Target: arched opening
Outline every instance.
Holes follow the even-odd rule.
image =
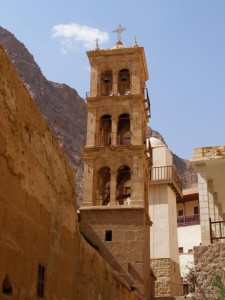
[[[126,145],[130,145],[131,143],[131,139],[130,122],[130,115],[128,114],[121,114],[118,119],[117,132],[117,144]]]
[[[2,286],[2,293],[8,295],[12,295],[13,291],[12,284],[11,286],[10,280],[8,275],[6,273],[6,275],[3,281]]]
[[[104,96],[111,96],[112,94],[112,71],[110,70],[106,70],[108,71],[103,72],[101,76],[101,95]]]
[[[97,136],[97,145],[100,146],[110,146],[111,144],[111,134],[112,126],[111,115],[106,114],[108,115],[103,115],[100,119],[100,132]]]
[[[129,204],[130,204],[131,200],[131,171],[129,167],[127,166],[122,166],[118,169],[117,174],[117,183],[116,196],[117,201],[120,205]]]
[[[130,95],[131,91],[130,90],[130,74],[128,69],[123,69],[119,71],[118,86],[118,91],[119,95]]]
[[[98,171],[97,190],[97,204],[100,205],[106,205],[109,203],[110,199],[110,177],[111,179],[110,169],[107,167],[103,167]]]

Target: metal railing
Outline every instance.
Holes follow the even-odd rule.
[[[224,239],[225,239],[225,221],[212,221],[210,217],[209,219],[210,229],[210,233],[211,243]]]
[[[150,118],[151,114],[150,100],[148,92],[148,89],[146,88],[143,89],[143,94],[145,101],[147,111],[149,115]]]
[[[104,147],[106,146],[110,146],[113,144],[113,140],[116,145],[130,145],[131,143],[131,138],[132,136],[131,131],[120,131],[122,132],[114,133],[110,132],[98,133],[95,135],[95,142],[96,146]]]
[[[98,84],[98,95],[101,96],[112,96],[113,94],[113,87],[112,83],[107,83],[103,84]]]
[[[178,226],[193,225],[200,224],[200,218],[199,214],[194,214],[196,215],[184,216],[178,216],[177,219],[177,224]]]

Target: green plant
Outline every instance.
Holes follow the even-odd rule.
[[[225,300],[225,285],[223,281],[221,276],[217,274],[214,278],[213,281],[214,285],[218,288],[218,296],[217,294],[218,298],[216,299],[221,300]]]
[[[195,291],[196,280],[196,276],[195,271],[193,267],[191,267],[190,266],[189,271],[185,278],[188,284],[188,288],[190,293],[194,293]]]

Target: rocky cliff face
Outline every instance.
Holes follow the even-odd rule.
[[[34,60],[33,56],[29,52],[24,45],[15,38],[15,36],[5,29],[0,26],[0,42],[25,84],[27,88],[57,140],[64,150],[67,155],[76,174],[77,202],[79,206],[82,195],[82,173],[83,169],[82,158],[82,148],[85,142],[86,136],[86,105],[84,101],[75,90],[64,84],[55,83],[47,80],[42,73],[41,70]],[[188,187],[195,183],[196,183],[196,176],[191,167],[189,162],[174,155],[174,162],[181,176],[185,188]],[[159,133],[149,128],[149,135],[163,139]]]
[[[67,155],[76,174],[77,201],[79,204],[81,200],[82,184],[82,148],[84,144],[86,136],[86,105],[84,101],[75,90],[64,84],[55,83],[47,80],[42,73],[41,70],[34,60],[33,56],[28,51],[23,44],[16,39],[10,32],[0,27],[0,42],[25,84],[27,88],[42,114],[46,120],[48,125],[59,143],[62,147]]]

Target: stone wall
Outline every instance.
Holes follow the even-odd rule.
[[[217,274],[222,276],[222,279],[224,275],[225,261],[225,243],[218,242],[208,246],[202,246],[194,247],[194,260],[196,280],[196,299],[208,299],[212,300],[217,299],[217,288],[213,284],[213,280]]]
[[[151,259],[151,266],[154,273],[156,277],[155,288],[155,296],[158,297],[163,297],[178,296],[182,294],[182,284],[180,274],[179,264],[168,258],[163,258],[161,259]]]
[[[114,299],[120,300],[129,299],[134,300],[142,298],[126,284],[118,275],[83,238],[80,234],[76,214],[76,210],[74,198],[75,192],[75,180],[73,172],[61,149],[55,140],[22,82],[11,65],[4,51],[0,47],[0,267],[0,282],[1,286],[0,299],[15,299],[28,300],[37,298],[38,266],[45,266],[44,285],[44,299],[79,300],[84,299],[101,300]],[[4,294],[2,287],[6,281],[9,288],[4,289]]]
[[[149,254],[149,248],[145,245],[145,241],[149,238],[149,226],[151,225],[144,226],[148,221],[146,218],[146,213],[144,208],[130,205],[125,205],[111,206],[105,206],[90,208],[81,208],[81,230],[88,239],[90,241],[97,246],[99,252],[111,266],[121,274],[121,276],[126,277],[128,282],[136,287],[147,297],[150,295],[151,285],[152,285],[150,275],[151,274],[149,256],[144,258],[144,252]],[[110,240],[106,240],[106,232],[111,231],[111,236]]]

